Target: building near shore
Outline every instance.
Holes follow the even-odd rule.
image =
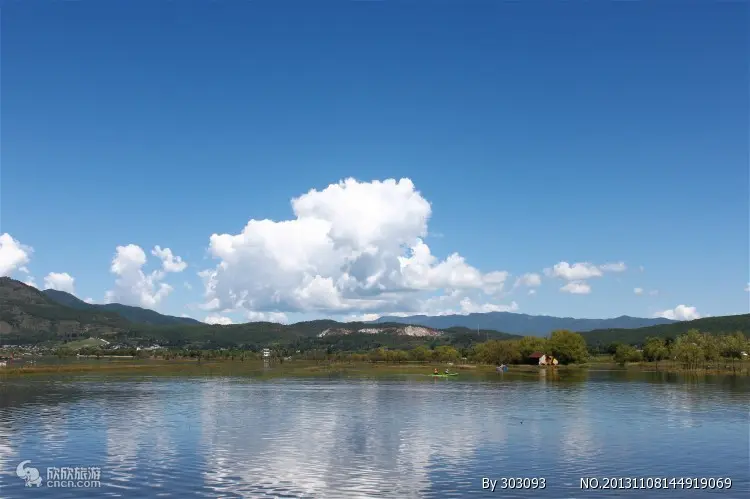
[[[533,352],[528,358],[528,364],[536,364],[542,366],[552,365],[553,366],[558,365],[559,361],[551,355],[544,354],[543,352]]]

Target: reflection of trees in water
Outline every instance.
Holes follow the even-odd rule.
[[[38,434],[40,438],[48,442],[63,441],[62,435],[67,417],[68,407],[74,406],[92,398],[92,393],[79,383],[75,384],[59,382],[40,382],[28,380],[3,383],[0,387],[0,408],[17,438],[22,438],[25,428],[32,427],[39,429]]]
[[[673,387],[677,389],[690,391],[697,403],[704,401],[709,404],[714,403],[718,400],[730,400],[747,404],[750,391],[750,377],[744,376],[722,375],[715,375],[687,372],[646,371],[632,370],[616,370],[602,371],[591,371],[588,380],[593,383],[604,383],[612,385],[612,390],[620,390],[625,388],[616,385],[634,385],[643,384],[656,385],[664,387]]]
[[[142,396],[142,391],[135,391],[123,390],[118,383],[74,381],[64,382],[58,381],[40,382],[36,380],[19,380],[0,383],[0,408],[10,408],[15,409],[22,408],[27,405],[52,406],[74,404],[84,400],[108,400],[112,398],[120,400],[135,397]]]

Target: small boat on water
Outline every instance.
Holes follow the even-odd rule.
[[[447,377],[458,376],[458,373],[443,373],[441,374],[433,374],[430,376],[435,377]]]

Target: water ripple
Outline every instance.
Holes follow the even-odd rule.
[[[672,491],[675,497],[741,497],[748,489],[748,407],[750,395],[746,384],[625,382],[604,379],[575,383],[557,383],[544,378],[533,381],[433,382],[402,380],[277,380],[266,382],[237,378],[103,379],[83,377],[66,381],[16,380],[0,385],[0,497],[31,497],[14,471],[20,461],[29,459],[44,475],[48,466],[100,466],[103,485],[99,488],[41,489],[33,497],[134,497],[438,498],[496,496],[482,489],[482,478],[538,477],[547,479],[545,494],[561,497],[657,497],[665,493],[578,490],[581,476],[731,476],[735,483],[731,491]],[[539,497],[540,491],[504,490],[502,497]]]

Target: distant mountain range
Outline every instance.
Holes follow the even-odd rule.
[[[414,325],[443,330],[455,327],[465,328],[471,330],[492,330],[514,335],[529,335],[544,336],[557,329],[566,329],[579,332],[603,329],[631,329],[678,322],[667,319],[659,318],[650,319],[625,316],[611,319],[581,319],[531,315],[506,312],[491,312],[465,315],[428,316],[420,315],[405,317],[384,317],[372,322],[379,324],[388,323]],[[149,309],[115,303],[105,304],[89,304],[69,293],[51,289],[41,292],[47,297],[58,304],[78,310],[97,310],[115,312],[131,323],[156,326],[169,325],[197,325],[202,323],[196,319],[164,315]]]
[[[382,346],[392,348],[409,348],[426,344],[445,344],[468,345],[488,339],[510,339],[518,337],[495,331],[477,331],[464,328],[453,328],[443,331],[428,330],[397,324],[381,324],[376,327],[363,323],[341,323],[330,320],[307,321],[289,325],[261,322],[232,325],[209,325],[190,319],[167,316],[149,310],[117,304],[95,305],[86,303],[68,293],[52,290],[41,291],[16,280],[0,276],[0,344],[35,344],[47,342],[63,342],[91,337],[106,339],[113,342],[121,341],[176,346],[197,346],[209,348],[231,347],[241,345],[255,349],[270,346],[293,349],[330,348],[349,351],[361,351]]]
[[[679,322],[662,319],[642,319],[628,316],[603,320],[560,318],[509,313],[472,314],[467,316],[427,316],[380,318],[377,325],[359,322],[342,323],[331,320],[315,320],[286,325],[263,322],[232,325],[209,325],[189,318],[166,316],[150,310],[118,304],[96,305],[86,303],[67,293],[51,290],[42,291],[7,277],[0,277],[0,344],[33,344],[65,341],[93,337],[110,340],[176,346],[197,346],[209,348],[240,346],[256,349],[269,346],[294,350],[321,349],[335,351],[365,351],[377,347],[400,348],[446,345],[464,348],[489,339],[515,339],[523,335],[544,335],[555,329],[579,330],[590,346],[604,346],[617,342],[640,344],[649,336],[674,337],[692,328],[709,333],[731,333],[737,331],[750,335],[750,314],[708,318]],[[430,329],[411,328],[406,325],[422,326]]]
[[[506,312],[490,312],[465,315],[428,316],[420,315],[404,317],[384,316],[372,322],[377,324],[390,323],[414,325],[437,329],[462,328],[500,331],[514,335],[531,335],[544,336],[557,329],[565,329],[580,332],[602,329],[631,329],[678,322],[662,318],[640,318],[625,316],[609,319],[583,319],[540,316]],[[144,324],[156,326],[165,325],[197,325],[203,323],[192,318],[169,316],[144,308],[113,303],[107,304],[89,304],[69,293],[52,289],[46,289],[42,293],[56,303],[79,310],[97,310],[115,312],[130,322],[137,324]]]
[[[202,324],[200,321],[190,318],[170,316],[161,314],[152,310],[139,307],[124,305],[116,303],[104,304],[90,304],[83,301],[69,293],[52,289],[48,289],[43,291],[46,296],[56,302],[67,307],[82,310],[101,310],[115,312],[131,322],[140,324],[159,325],[173,325],[178,324],[193,325]]]
[[[566,318],[547,316],[534,316],[525,314],[506,312],[491,312],[463,315],[454,315],[432,316],[419,315],[403,317],[385,316],[378,319],[373,323],[398,323],[416,325],[440,329],[444,329],[452,327],[464,327],[470,329],[494,330],[517,335],[524,335],[545,336],[554,330],[563,329],[580,332],[602,329],[630,329],[674,323],[675,321],[663,318],[641,318],[626,316],[608,319],[586,319]]]

